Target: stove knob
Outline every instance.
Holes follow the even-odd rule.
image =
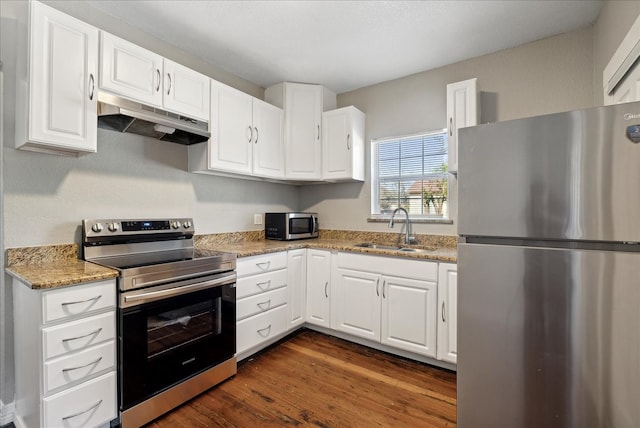
[[[190,221],[186,221],[183,223],[183,227],[186,229],[191,228],[192,225]]]
[[[103,227],[101,223],[96,223],[92,225],[91,230],[97,233],[101,232],[103,229]]]
[[[108,225],[108,229],[109,231],[114,232],[118,231],[119,227],[117,223],[112,223]]]
[[[178,229],[180,227],[180,223],[177,221],[173,221],[171,225],[173,229]]]

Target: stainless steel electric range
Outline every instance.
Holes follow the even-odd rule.
[[[118,381],[120,420],[123,427],[141,426],[236,373],[235,341],[236,254],[195,249],[193,240],[194,232],[193,220],[188,218],[171,219],[104,219],[83,221],[83,243],[84,259],[118,270]]]

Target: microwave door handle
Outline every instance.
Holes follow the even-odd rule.
[[[317,231],[317,218],[314,216],[311,217],[312,223],[312,234],[315,234]]]

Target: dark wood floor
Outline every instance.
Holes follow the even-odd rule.
[[[257,427],[295,425],[330,427],[456,427],[456,377],[455,373],[397,357],[312,331],[306,330],[292,338],[258,355],[239,366],[237,375],[148,425],[149,428],[204,427]]]

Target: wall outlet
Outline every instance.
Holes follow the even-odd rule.
[[[254,225],[262,225],[263,223],[262,215],[260,214],[254,214]]]

